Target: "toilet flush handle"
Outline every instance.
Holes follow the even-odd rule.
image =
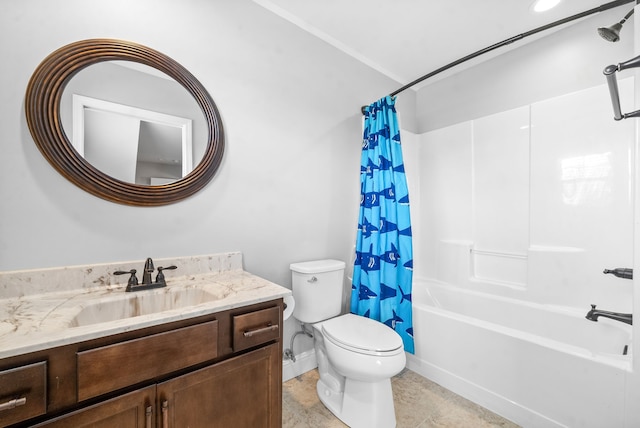
[[[313,283],[317,282],[317,277],[313,276],[306,282]]]

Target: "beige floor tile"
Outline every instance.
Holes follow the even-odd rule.
[[[392,379],[392,384],[397,424],[397,428],[519,428],[517,425],[447,390],[412,371],[406,369]],[[319,376],[316,369],[283,383],[283,428],[342,428],[347,427],[320,402],[316,392],[316,384]]]

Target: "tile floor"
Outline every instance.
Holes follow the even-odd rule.
[[[465,399],[430,381],[410,370],[406,369],[392,379],[392,384],[397,423],[397,428],[517,428],[517,425]],[[316,369],[283,383],[283,428],[342,428],[346,426],[321,404],[317,396],[316,385],[319,376]]]

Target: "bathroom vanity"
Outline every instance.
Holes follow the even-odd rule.
[[[179,267],[174,278],[167,276],[167,288],[125,293],[123,284],[95,286],[2,298],[0,333],[0,427],[15,426],[59,427],[79,426],[106,427],[277,427],[281,426],[282,350],[283,297],[289,294],[289,290],[243,271],[239,253],[170,260]],[[0,277],[6,293],[11,294],[12,287],[34,281],[41,275],[53,274],[49,271]],[[113,265],[79,269],[99,283],[112,281]],[[130,267],[119,264],[115,270]],[[186,275],[177,276],[181,268]],[[68,276],[69,272],[52,272]]]

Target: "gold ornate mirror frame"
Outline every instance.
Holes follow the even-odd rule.
[[[25,106],[27,123],[33,138],[40,151],[52,166],[67,179],[84,190],[106,200],[127,205],[140,206],[160,206],[183,200],[200,190],[212,179],[221,163],[224,150],[224,135],[221,117],[214,102],[206,90],[190,72],[168,56],[149,48],[132,42],[110,39],[89,39],[67,45],[51,53],[34,71],[27,88]],[[208,140],[203,159],[188,175],[173,183],[155,186],[148,186],[124,182],[111,177],[98,170],[85,160],[73,147],[62,127],[60,115],[60,103],[64,87],[74,75],[89,65],[110,60],[123,60],[141,63],[163,72],[182,85],[194,98],[200,107],[206,119],[208,131]]]

